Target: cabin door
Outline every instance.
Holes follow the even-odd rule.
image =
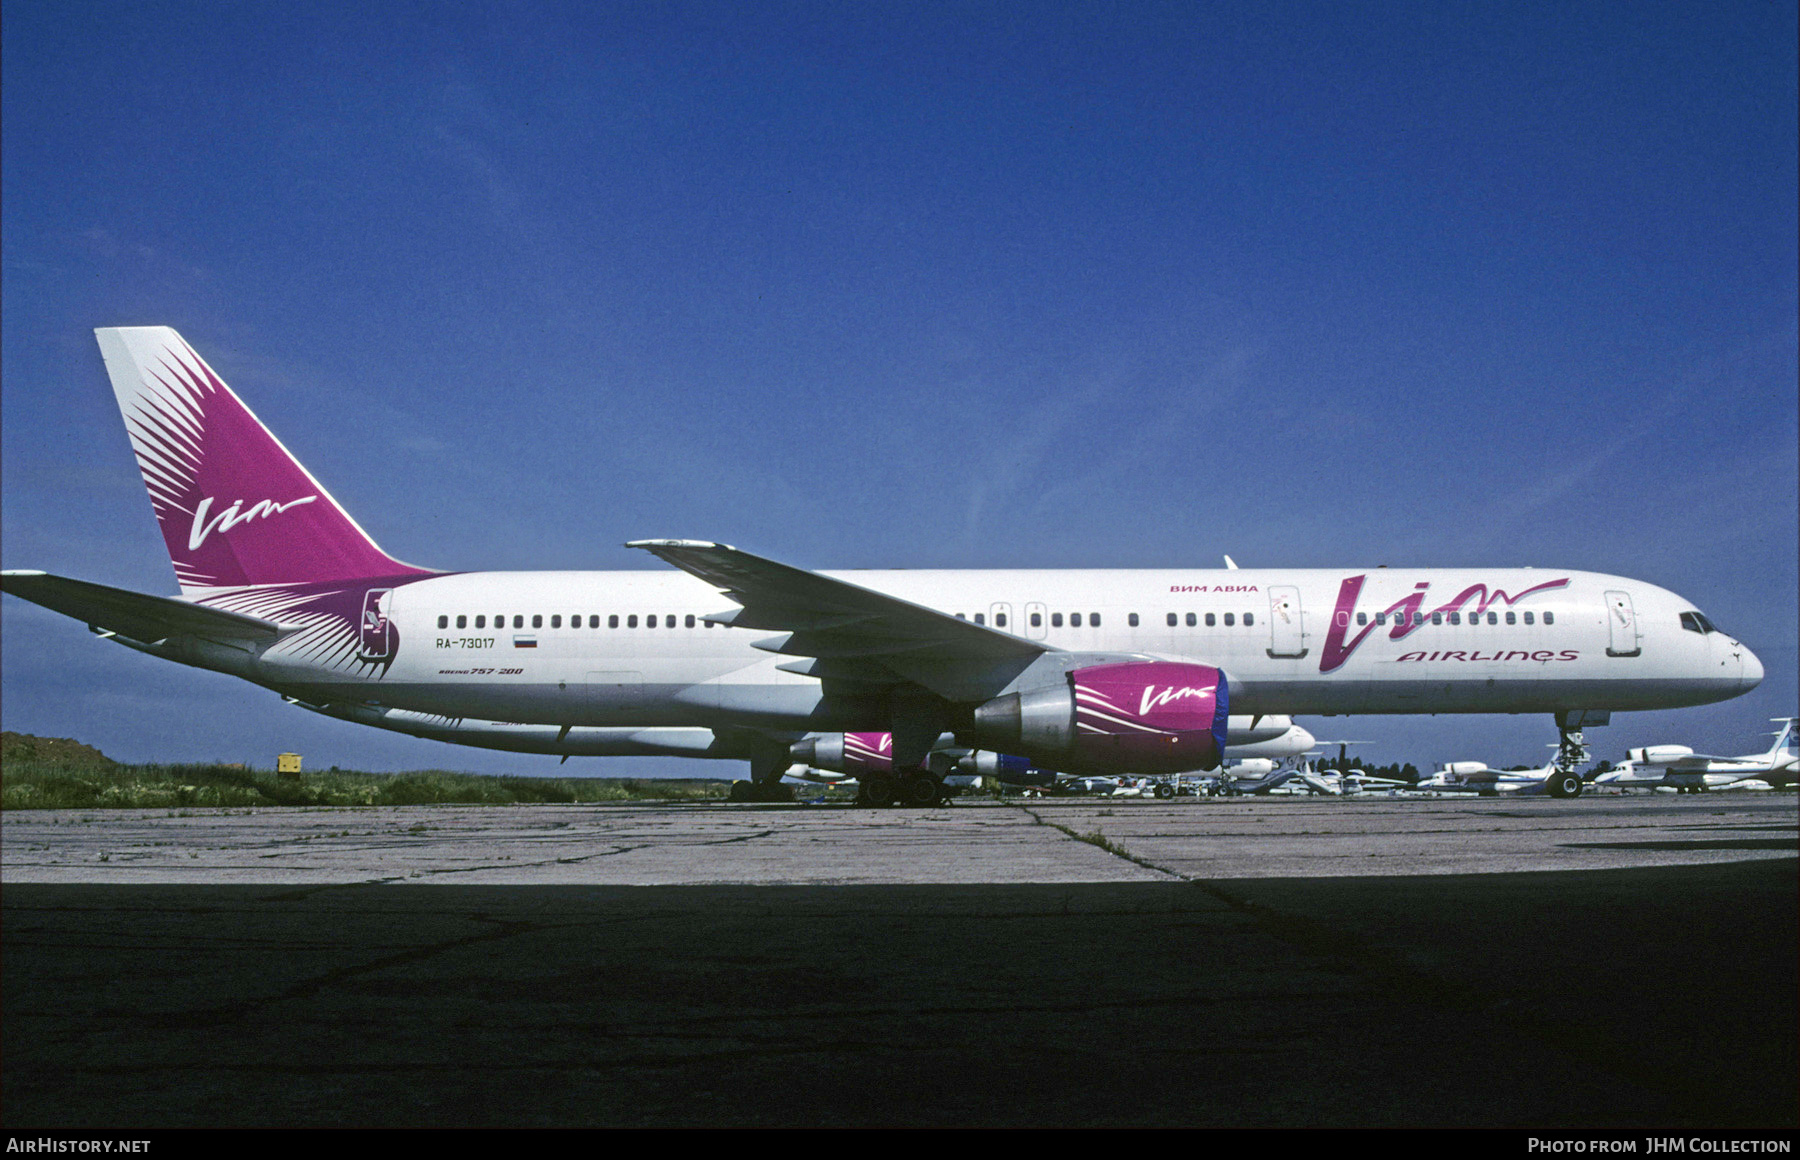
[[[1273,658],[1303,658],[1308,651],[1304,644],[1300,590],[1293,586],[1271,586],[1269,590],[1271,637],[1268,655]]]
[[[1606,596],[1610,637],[1607,655],[1617,657],[1632,657],[1640,655],[1641,649],[1640,638],[1634,608],[1629,594],[1622,591],[1607,591]]]

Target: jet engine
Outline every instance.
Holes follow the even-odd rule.
[[[794,761],[828,771],[852,775],[892,772],[892,733],[860,733],[829,733],[806,738],[790,745],[790,755]]]
[[[819,770],[862,777],[893,772],[891,733],[832,733],[813,735],[792,744],[789,751],[793,761]],[[1058,778],[1055,771],[1035,768],[1028,758],[989,751],[955,748],[946,755],[943,772],[995,778],[1006,784],[1042,786],[1053,786]],[[921,768],[936,771],[936,763],[929,759]]]
[[[1062,682],[995,698],[974,709],[971,739],[982,746],[1028,757],[1052,766],[1144,773],[1175,772],[1217,768],[1227,739],[1228,683],[1224,673],[1211,666],[1181,662],[1133,661],[1073,669]]]
[[[1035,768],[1028,758],[986,750],[975,750],[960,758],[957,763],[957,770],[964,774],[993,778],[1005,784],[1044,787],[1053,787],[1058,779],[1055,771]]]
[[[1488,769],[1485,763],[1474,761],[1445,762],[1439,772],[1453,778],[1467,776],[1481,773]]]

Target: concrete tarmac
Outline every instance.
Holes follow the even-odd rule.
[[[1045,799],[1016,804],[975,801],[927,810],[830,806],[624,805],[446,806],[317,809],[8,811],[0,821],[0,878],[7,882],[278,883],[393,882],[526,885],[903,884],[1110,882],[1325,876],[1396,876],[1616,868],[1796,857],[1796,796],[1738,791],[1719,794],[1533,798],[1190,799]]]
[[[1800,907],[1792,794],[1542,800],[1063,802],[908,810],[765,806],[449,807],[349,810],[8,812],[0,821],[0,1117],[8,1127],[248,1125],[1066,1125],[1794,1127],[1800,1120]]]

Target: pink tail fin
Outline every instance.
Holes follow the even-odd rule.
[[[430,574],[387,556],[173,329],[166,327],[98,328],[96,335],[182,592],[249,585],[303,583]]]

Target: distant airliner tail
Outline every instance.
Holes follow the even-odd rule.
[[[1771,763],[1782,756],[1792,743],[1795,731],[1796,717],[1770,719],[1777,723],[1782,724],[1783,728],[1775,735],[1775,740],[1772,747],[1767,756]]]
[[[98,328],[96,336],[182,591],[188,595],[222,587],[319,582],[429,574],[389,558],[171,327]]]

